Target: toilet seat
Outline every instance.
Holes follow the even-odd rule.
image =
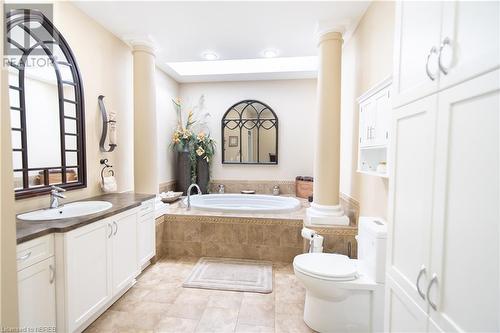
[[[295,269],[303,274],[313,277],[325,280],[344,281],[349,281],[354,280],[358,277],[356,265],[345,255],[326,253],[308,253],[299,255],[294,258],[293,265]]]

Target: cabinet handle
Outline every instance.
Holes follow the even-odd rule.
[[[112,235],[113,233],[113,228],[111,224],[109,223],[108,222],[108,226],[110,230],[110,232],[108,236],[109,239]]]
[[[115,230],[113,234],[114,235],[116,235],[117,234],[118,226],[116,222],[114,221],[113,220],[114,227],[115,225]]]
[[[27,259],[31,256],[31,252],[29,252],[27,253],[22,256],[16,259],[19,261],[22,261]]]
[[[427,57],[425,69],[426,69],[427,76],[433,81],[436,79],[436,76],[431,73],[429,69],[429,61],[432,54],[436,54],[438,53],[436,48],[434,45],[430,50]]]
[[[54,282],[55,278],[55,271],[53,265],[49,265],[50,275],[50,279],[49,281],[51,285]]]
[[[449,73],[449,68],[448,68],[442,64],[441,59],[442,52],[445,47],[451,45],[451,41],[450,38],[446,37],[442,42],[442,43],[439,50],[438,60],[438,64],[441,71],[446,75]]]
[[[421,291],[419,282],[420,282],[421,277],[426,274],[426,269],[424,265],[422,265],[418,274],[416,282],[416,288],[418,293],[423,300],[427,299],[426,298],[425,294]]]
[[[435,274],[433,274],[432,279],[431,279],[427,288],[426,294],[429,305],[436,311],[437,311],[437,306],[435,303],[431,301],[430,296],[430,290],[433,284],[436,283],[437,283],[437,275]]]

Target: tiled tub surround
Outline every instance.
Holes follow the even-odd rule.
[[[293,212],[281,214],[260,214],[209,212],[185,209],[180,201],[168,207],[167,214],[156,220],[157,240],[157,257],[167,256],[174,258],[186,256],[197,257],[222,257],[273,261],[278,262],[291,262],[295,256],[308,250],[308,243],[300,236],[306,209],[309,203],[301,198],[302,208]],[[351,226],[311,227],[325,237],[324,252],[333,252],[345,254],[355,258],[357,254],[357,248],[355,238],[357,231],[357,211],[355,207],[350,209],[351,221]]]

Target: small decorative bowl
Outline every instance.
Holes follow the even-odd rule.
[[[182,196],[183,192],[174,192],[173,195],[169,196],[161,197],[160,198],[163,203],[171,203],[176,201]]]

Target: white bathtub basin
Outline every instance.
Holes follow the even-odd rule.
[[[17,217],[22,220],[32,221],[47,220],[52,220],[70,218],[88,215],[100,212],[108,209],[112,207],[112,203],[105,201],[81,201],[77,202],[69,203],[58,208],[46,209],[39,210],[18,215]]]
[[[300,201],[295,198],[290,197],[286,197],[266,195],[238,194],[208,194],[206,195],[195,195],[191,196],[191,208],[210,211],[235,212],[262,213],[281,213],[290,212],[300,208],[301,206]],[[187,197],[183,201],[186,206],[187,204]]]

